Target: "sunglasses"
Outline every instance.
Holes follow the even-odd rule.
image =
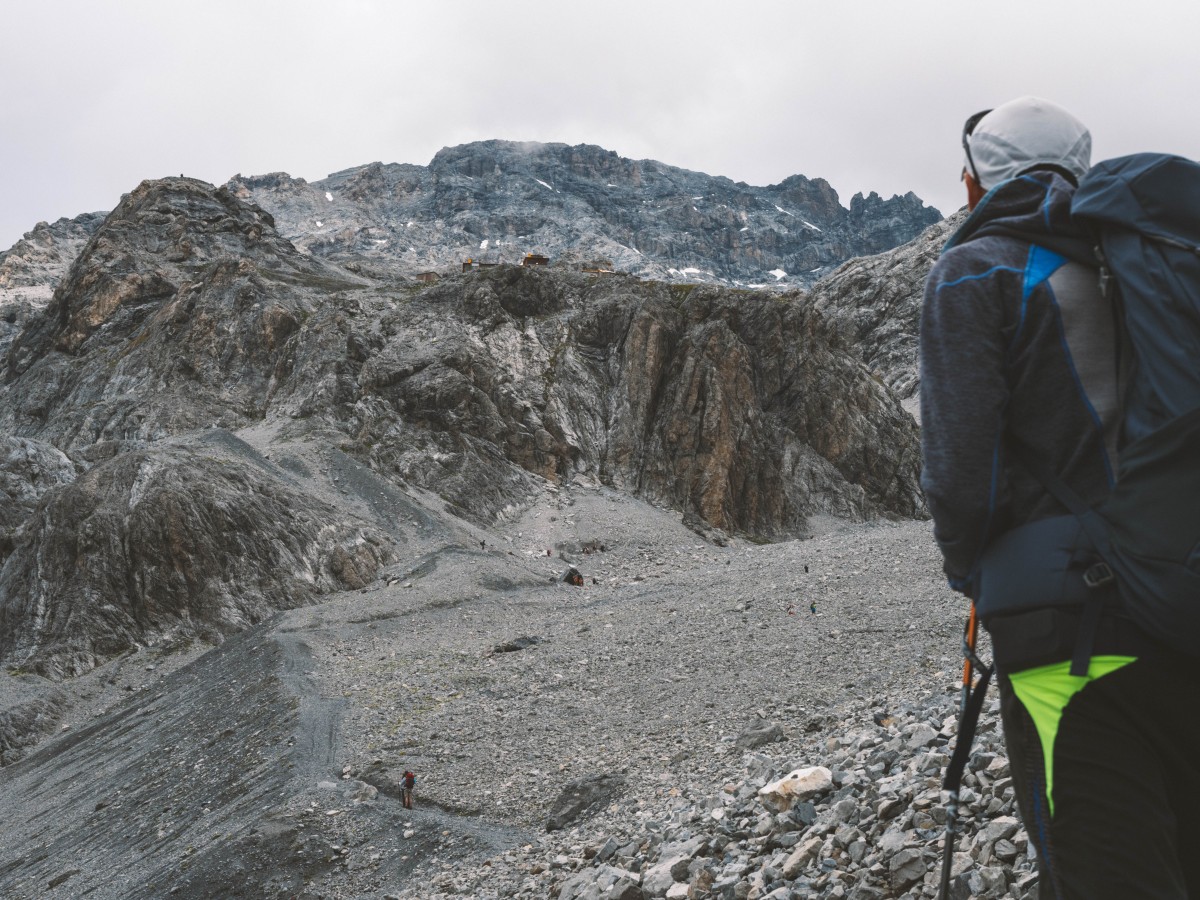
[[[969,139],[979,122],[993,110],[987,109],[974,114],[967,119],[964,125],[962,133],[962,144],[970,171],[970,173],[977,184],[979,180],[977,171],[974,165],[971,153]]]

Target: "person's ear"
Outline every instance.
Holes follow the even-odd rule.
[[[981,187],[971,174],[964,169],[962,180],[966,186],[967,194],[967,205],[969,211],[973,211],[980,201],[986,195],[986,191]]]

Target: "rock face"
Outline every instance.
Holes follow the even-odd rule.
[[[348,274],[302,255],[273,232],[269,215],[201,182],[182,178],[143,184],[124,198],[83,250],[42,315],[36,316],[11,345],[3,378],[11,387],[0,415],[0,429],[48,439],[63,450],[109,439],[153,439],[203,426],[237,424],[260,416],[277,383],[289,375],[291,362],[283,347],[316,307],[323,292],[362,283]]]
[[[321,506],[272,477],[269,467],[222,452],[219,435],[191,446],[171,442],[129,449],[95,466],[63,488],[49,492],[13,539],[13,550],[0,571],[0,657],[12,665],[52,677],[81,674],[103,660],[134,647],[198,638],[215,642],[280,610],[306,604],[325,592],[363,587],[394,554],[388,539],[378,531]]]
[[[53,446],[37,441],[0,434],[0,563],[6,554],[4,544],[7,532],[28,517],[40,497],[52,488],[72,482],[77,474],[76,467],[67,456]]]
[[[89,213],[70,219],[60,219],[52,224],[40,223],[7,251],[0,251],[0,360],[4,356],[12,340],[35,312],[43,308],[81,250],[106,217],[104,213]]]
[[[946,241],[966,218],[965,208],[931,227],[910,243],[877,255],[849,261],[815,284],[810,296],[813,304],[831,320],[844,340],[858,347],[877,376],[903,400],[913,400],[905,406],[915,412],[915,400],[919,384],[917,353],[921,307],[925,280]]]
[[[0,251],[0,292],[15,291],[24,288],[47,286],[52,290],[62,278],[82,248],[105,220],[106,212],[85,213],[72,219],[61,218],[52,224],[40,222],[7,251]],[[5,295],[0,293],[0,303]]]
[[[427,167],[377,163],[346,170],[311,184],[283,173],[233,178],[227,186],[234,194],[257,203],[275,215],[280,232],[304,250],[337,260],[412,276],[423,270],[457,270],[465,259],[517,262],[531,251],[576,265],[589,263],[658,279],[733,285],[808,284],[850,257],[879,252],[911,239],[942,216],[911,193],[885,200],[875,194],[854,196],[847,211],[827,182],[795,175],[776,185],[757,187],[645,160],[628,160],[598,146],[518,143],[492,140],[442,149]]]
[[[839,345],[801,299],[741,294],[713,288],[669,288],[622,279],[593,281],[561,273],[501,267],[439,284],[382,317],[377,349],[365,351],[348,430],[363,437],[376,468],[435,489],[480,521],[514,503],[528,473],[559,480],[583,475],[696,514],[722,529],[765,535],[805,531],[807,518],[821,512],[855,519],[885,513],[919,515],[916,432],[890,396],[868,377],[850,349]],[[493,477],[497,459],[514,467],[510,480]],[[452,478],[438,460],[456,459]]]

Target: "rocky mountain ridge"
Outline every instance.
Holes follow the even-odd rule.
[[[519,262],[527,251],[665,281],[717,283],[732,286],[805,286],[851,257],[876,253],[907,242],[942,216],[911,193],[885,200],[874,193],[854,195],[847,209],[827,182],[795,174],[776,185],[758,187],[646,160],[628,160],[597,146],[525,143],[493,140],[445,148],[426,166],[375,163],[341,171],[311,184],[283,173],[234,177],[226,186],[239,197],[256,202],[275,216],[280,233],[306,252],[412,277],[423,270],[450,271],[468,259]]]

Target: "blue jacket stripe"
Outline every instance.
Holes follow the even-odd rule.
[[[979,280],[987,278],[999,272],[1003,271],[1008,272],[1019,273],[1023,270],[1014,267],[1006,266],[995,266],[982,273],[971,275],[961,277],[953,281],[943,283],[937,286],[935,293],[940,293],[940,291],[948,287],[952,287],[965,282]]]

